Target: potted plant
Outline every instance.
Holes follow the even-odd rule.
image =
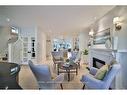
[[[84,49],[83,54],[84,63],[87,64],[88,62],[88,50],[86,49]]]

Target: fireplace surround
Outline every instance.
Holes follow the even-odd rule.
[[[99,68],[104,65],[106,64],[110,64],[111,60],[114,58],[112,53],[115,52],[111,49],[90,49],[89,52],[89,65],[90,67],[94,67]],[[99,67],[98,66],[99,64]]]

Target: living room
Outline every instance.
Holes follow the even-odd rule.
[[[0,18],[1,23],[0,28],[0,48],[1,70],[3,71],[7,69],[2,69],[3,64],[16,63],[16,69],[19,74],[18,77],[16,74],[16,82],[20,86],[14,85],[19,89],[81,89],[123,89],[127,89],[126,67],[127,45],[126,41],[127,35],[126,28],[127,30],[126,14],[127,6],[106,6],[101,6],[0,6]],[[109,76],[109,81],[104,82],[103,79],[97,80],[94,76],[94,79],[88,76],[91,71],[91,67],[100,68],[104,65],[109,64],[116,62],[120,66],[119,70],[114,71],[114,73]],[[42,73],[46,74],[45,70],[47,65],[50,71],[48,77],[56,77],[60,78],[59,82],[54,83],[54,81],[45,86],[45,81],[40,80],[47,76],[42,76],[40,73],[36,74],[36,70],[42,71]],[[6,86],[1,83],[1,89],[17,89],[10,86],[10,82]],[[105,76],[103,75],[104,80],[108,80],[108,73],[106,73]],[[33,70],[34,65],[39,66],[38,69]],[[77,70],[71,73],[71,69]],[[69,62],[71,65],[67,68]],[[64,70],[64,72],[58,70],[60,69]],[[62,63],[62,66],[58,65]],[[76,66],[72,65],[76,63]],[[41,76],[41,78],[37,76]],[[50,85],[55,84],[52,86]],[[59,84],[61,85],[54,85]],[[115,72],[118,71],[118,73]]]

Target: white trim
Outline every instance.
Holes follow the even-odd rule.
[[[118,50],[118,52],[127,52],[127,49],[121,49],[123,50]]]
[[[89,49],[98,51],[109,52],[116,52],[118,51],[113,49],[109,49],[97,48],[91,48]]]

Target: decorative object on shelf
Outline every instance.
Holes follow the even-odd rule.
[[[111,28],[108,28],[106,29],[96,33],[93,38],[93,44],[96,45],[101,44],[105,44],[107,40],[110,40],[111,42],[110,29]]]
[[[113,19],[113,23],[115,26],[115,30],[117,31],[121,30],[122,26],[121,27],[121,23],[122,25],[120,17],[114,17]]]
[[[31,37],[31,57],[34,58],[35,58],[35,37]]]

